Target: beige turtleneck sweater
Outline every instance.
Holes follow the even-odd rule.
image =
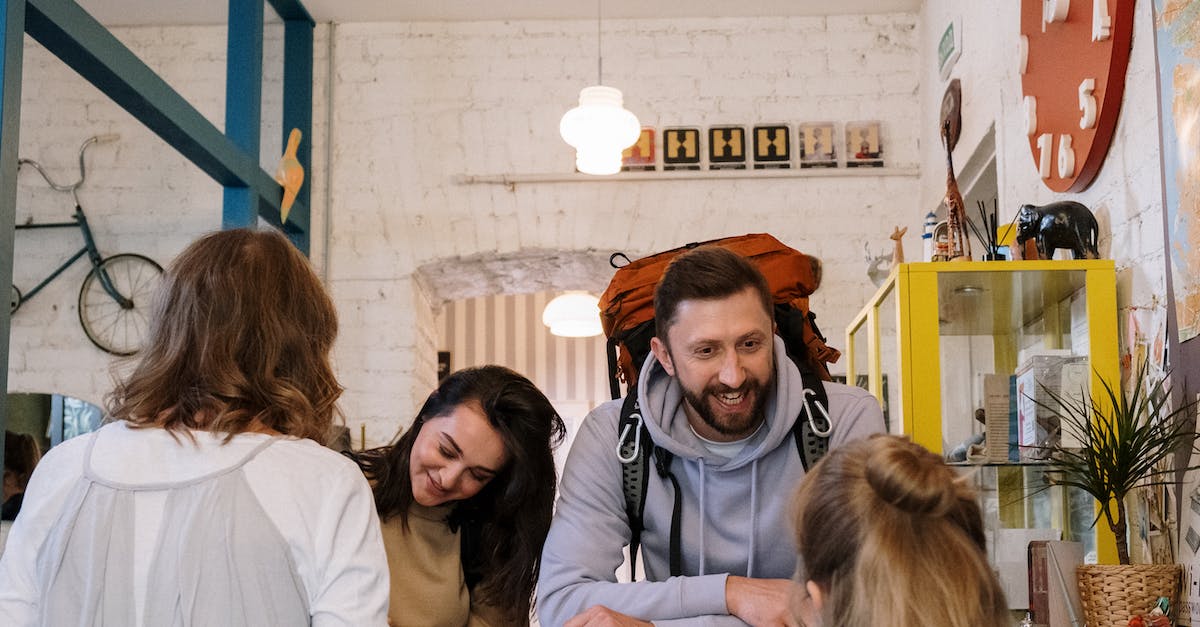
[[[462,570],[460,555],[461,541],[459,532],[452,532],[445,521],[449,513],[449,506],[427,508],[414,503],[409,510],[409,528],[406,533],[398,516],[382,523],[382,531],[391,581],[391,592],[388,616],[390,627],[501,627],[505,622],[494,608],[472,603]]]

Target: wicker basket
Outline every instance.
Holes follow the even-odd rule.
[[[1087,627],[1127,627],[1131,617],[1136,614],[1145,614],[1153,607],[1159,597],[1168,597],[1174,615],[1178,602],[1182,576],[1182,568],[1179,564],[1159,565],[1140,565],[1082,565],[1077,568],[1077,574],[1080,597]]]

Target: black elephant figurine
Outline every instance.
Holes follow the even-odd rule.
[[[1099,258],[1098,245],[1098,224],[1092,212],[1083,204],[1072,201],[1058,201],[1042,206],[1022,205],[1018,213],[1016,241],[1017,246],[1023,249],[1025,242],[1034,238],[1040,259],[1051,259],[1055,250],[1059,248],[1070,249],[1075,259]]]

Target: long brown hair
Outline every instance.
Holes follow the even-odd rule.
[[[337,331],[336,310],[307,261],[282,234],[272,229],[234,229],[208,234],[186,248],[171,264],[155,297],[149,338],[132,373],[117,385],[107,400],[109,415],[137,427],[161,427],[178,434],[192,428],[231,435],[262,427],[323,443],[329,435],[340,387],[328,359]]]
[[[542,548],[551,522],[556,485],[553,449],[564,439],[565,425],[543,393],[525,377],[503,366],[490,365],[460,370],[446,376],[424,403],[411,427],[392,445],[352,455],[372,482],[379,516],[383,519],[399,518],[405,530],[413,499],[409,462],[417,436],[427,420],[448,415],[463,403],[478,403],[491,426],[499,433],[510,458],[502,470],[474,497],[454,504],[448,522],[452,529],[461,528],[471,551],[463,551],[462,566],[473,598],[504,611],[507,624],[526,624],[533,605],[533,593],[537,580]]]
[[[840,627],[917,627],[927,625],[971,625],[977,627],[1003,627],[1010,624],[1004,594],[986,558],[983,518],[972,488],[936,455],[903,437],[879,435],[840,446],[827,454],[804,480],[797,494],[795,533],[802,563],[802,577],[817,584],[824,594],[823,623]]]

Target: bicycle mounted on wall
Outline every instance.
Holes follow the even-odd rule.
[[[15,229],[79,228],[84,241],[83,246],[33,288],[23,295],[16,285],[12,285],[11,312],[15,312],[82,256],[86,255],[92,267],[80,287],[77,312],[80,323],[90,341],[100,349],[116,355],[130,355],[138,351],[148,331],[149,318],[148,311],[153,293],[162,274],[161,265],[141,254],[125,253],[102,257],[97,247],[77,193],[85,178],[85,152],[92,144],[117,140],[119,135],[90,136],[79,148],[79,180],[70,184],[57,184],[37,161],[18,159],[18,168],[29,166],[35,169],[53,190],[70,193],[74,201],[74,212],[71,222],[17,224]]]

